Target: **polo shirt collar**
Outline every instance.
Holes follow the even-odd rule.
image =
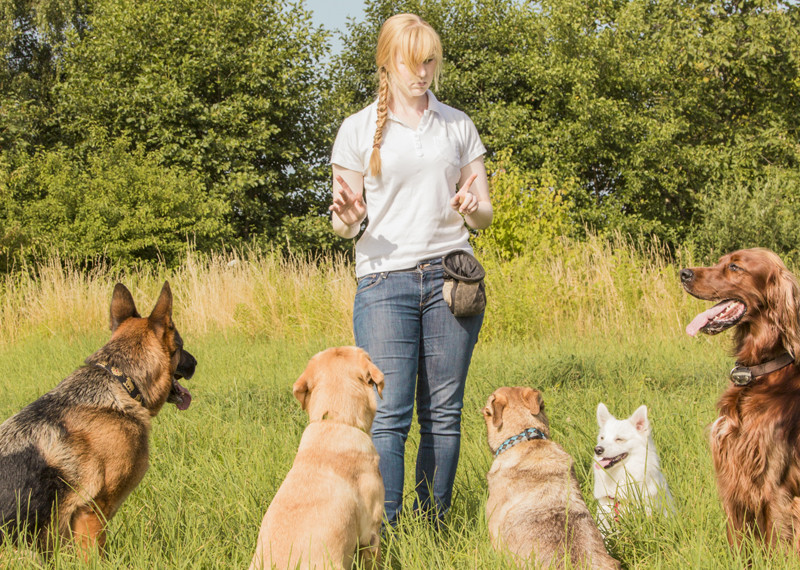
[[[428,110],[437,114],[441,114],[441,109],[442,105],[435,96],[431,90],[427,90],[428,98]]]
[[[426,111],[430,111],[437,114],[437,115],[441,115],[441,111],[442,105],[438,100],[430,89],[427,91],[428,99],[428,103]],[[392,111],[388,108],[388,118],[396,121],[401,122],[396,117]],[[373,103],[377,109],[378,102],[376,99]]]

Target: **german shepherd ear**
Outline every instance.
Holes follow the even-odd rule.
[[[118,328],[120,324],[129,318],[140,318],[130,291],[121,283],[117,283],[114,289],[110,309],[110,326],[112,333]]]
[[[298,400],[303,410],[306,410],[308,395],[308,385],[307,374],[303,373],[295,382],[292,389],[293,396]]]
[[[155,331],[158,337],[162,337],[165,331],[172,328],[172,313],[173,299],[170,287],[168,281],[165,281],[155,307],[148,318],[151,325]]]
[[[482,411],[483,415],[487,418],[491,418],[495,428],[500,429],[503,423],[503,411],[508,402],[505,397],[500,397],[493,393],[489,398],[486,405]]]
[[[529,388],[525,388],[522,394],[522,398],[528,409],[530,410],[531,414],[535,416],[539,414],[543,407],[543,399],[540,391]]]

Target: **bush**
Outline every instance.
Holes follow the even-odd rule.
[[[566,187],[574,182],[568,181],[559,186],[552,175],[545,174],[538,177],[514,165],[510,149],[497,154],[497,160],[487,161],[487,169],[490,174],[490,192],[494,213],[493,223],[475,238],[474,243],[478,248],[491,250],[502,258],[507,259],[549,244],[556,238],[569,232],[571,226],[570,213],[572,206]]]
[[[177,168],[162,166],[158,158],[138,150],[127,152],[128,141],[121,140],[90,152],[85,161],[69,149],[61,148],[39,154],[24,168],[0,173],[0,186],[6,206],[4,218],[0,218],[0,254],[8,261],[28,254],[56,249],[73,259],[107,258],[125,266],[139,260],[162,260],[171,266],[184,258],[189,243],[194,242],[200,250],[212,246],[229,235],[229,228],[224,221],[228,207],[222,197],[210,196],[197,175]]]
[[[719,256],[736,249],[752,247],[767,247],[781,254],[785,261],[797,263],[800,259],[800,246],[796,237],[800,234],[800,172],[773,167],[754,179],[731,178],[706,191],[699,202],[698,213],[690,231],[700,251],[708,253],[708,261],[715,261]]]

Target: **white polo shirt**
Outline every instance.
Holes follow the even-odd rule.
[[[440,256],[457,249],[471,250],[468,240],[469,234],[461,215],[448,205],[456,192],[461,168],[487,152],[474,125],[465,113],[441,103],[428,91],[428,107],[415,131],[389,112],[381,146],[382,173],[374,178],[368,171],[377,118],[377,101],[346,119],[340,127],[332,150],[331,163],[363,174],[365,202],[367,206],[368,226],[356,245],[355,257],[357,278],[371,273],[414,268],[420,261]]]

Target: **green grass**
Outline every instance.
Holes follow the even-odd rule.
[[[527,385],[543,390],[554,438],[572,455],[586,501],[593,511],[591,461],[596,432],[595,407],[602,400],[616,416],[628,416],[641,402],[648,405],[663,468],[677,503],[676,517],[630,518],[608,541],[609,550],[629,568],[744,568],[746,558],[728,548],[705,432],[715,415],[715,401],[724,384],[727,362],[722,339],[665,338],[655,342],[598,336],[514,344],[478,343],[465,395],[462,451],[449,527],[438,533],[411,517],[383,547],[387,568],[511,568],[510,564],[491,549],[485,522],[486,475],[491,463],[481,411],[489,394],[501,385]],[[195,395],[191,408],[183,413],[168,405],[154,421],[150,470],[110,524],[106,559],[90,565],[99,568],[244,568],[250,562],[262,515],[290,466],[307,418],[291,394],[291,386],[313,353],[330,345],[350,343],[348,338],[322,339],[302,344],[257,339],[244,335],[184,335],[187,347],[200,359],[196,376],[186,383]],[[57,337],[15,344],[0,349],[0,413],[5,418],[46,391],[105,340],[97,334],[69,341]],[[84,566],[65,550],[47,564],[24,559],[18,567],[76,568]],[[765,559],[758,551],[750,556],[754,568],[796,568],[794,556]],[[413,428],[408,447],[407,483],[413,480],[413,458],[419,436]],[[414,491],[407,485],[408,508]]]
[[[196,376],[185,383],[195,396],[191,408],[183,413],[168,404],[153,422],[149,471],[110,524],[106,558],[89,564],[97,568],[246,568],[252,556],[262,516],[291,465],[307,418],[291,394],[291,386],[313,354],[329,346],[352,343],[351,312],[355,283],[351,266],[341,259],[285,260],[271,253],[250,251],[208,256],[193,255],[174,271],[158,268],[125,275],[108,266],[89,273],[50,260],[27,273],[0,278],[0,419],[6,418],[54,386],[108,339],[108,303],[116,280],[129,286],[141,312],[147,315],[166,277],[175,295],[175,318],[187,347],[199,360]],[[797,568],[797,556],[765,553],[748,542],[743,552],[732,550],[725,539],[725,520],[718,500],[706,434],[731,364],[728,334],[690,339],[682,329],[706,305],[681,291],[677,269],[695,264],[684,251],[668,257],[657,245],[593,238],[581,243],[564,242],[507,262],[485,252],[480,255],[487,269],[488,310],[466,386],[461,457],[448,527],[439,533],[410,516],[382,546],[387,569],[512,568],[510,562],[491,549],[485,520],[486,476],[491,462],[481,410],[491,392],[499,386],[525,385],[543,390],[554,439],[572,455],[585,500],[593,512],[591,464],[597,429],[594,413],[602,400],[617,417],[627,417],[641,404],[647,404],[664,472],[676,501],[675,517],[630,517],[608,538],[607,547],[628,568]],[[84,568],[67,548],[47,562],[0,546],[0,568]],[[407,445],[407,512],[413,501],[412,481],[418,432],[414,426]]]

